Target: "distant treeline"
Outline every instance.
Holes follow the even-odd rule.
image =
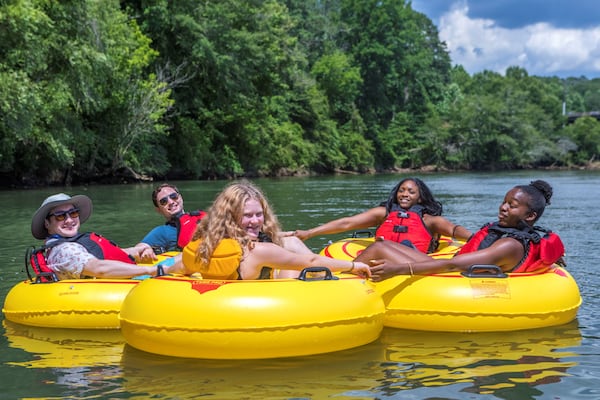
[[[529,76],[525,68],[511,67],[502,75],[488,70],[471,76],[460,66],[454,66],[433,22],[401,0],[221,0],[217,1],[9,0],[0,2],[0,177],[4,186],[63,184],[151,177],[158,179],[204,179],[345,171],[366,172],[425,167],[478,170],[585,166],[597,160],[600,152],[600,123],[593,118],[580,118],[570,125],[564,112],[600,111],[600,79],[573,78],[565,79]]]

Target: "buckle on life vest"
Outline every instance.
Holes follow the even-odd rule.
[[[403,225],[394,225],[393,230],[394,233],[405,233],[408,231],[408,227]]]

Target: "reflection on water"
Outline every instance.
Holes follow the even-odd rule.
[[[35,384],[29,387],[18,383],[12,391],[15,398],[27,395],[28,398],[61,399],[65,397],[64,392],[69,393],[69,398],[86,398],[111,391],[122,391],[119,379],[122,375],[119,364],[121,359],[125,342],[119,330],[77,330],[33,327],[18,324],[4,320],[3,325],[9,347],[22,350],[28,353],[18,361],[10,361],[5,363],[12,366],[38,370],[42,372],[37,378]]]
[[[386,330],[381,338],[386,360],[392,362],[385,367],[385,378],[376,390],[389,394],[405,390],[421,387],[453,385],[459,383],[463,384],[461,391],[480,394],[495,394],[500,397],[500,392],[509,393],[508,398],[525,398],[531,395],[530,388],[539,385],[560,382],[562,376],[568,375],[566,370],[578,364],[568,358],[579,356],[570,349],[580,345],[582,337],[576,322],[564,326],[522,331],[477,334],[424,332],[396,330]]]
[[[491,333],[454,333],[422,332],[385,328],[380,339],[374,343],[351,350],[316,356],[269,360],[237,360],[231,361],[187,359],[159,356],[143,352],[126,345],[119,331],[101,331],[49,329],[24,326],[4,321],[5,335],[11,348],[21,349],[29,353],[29,359],[9,364],[26,368],[37,368],[51,371],[51,377],[45,378],[44,383],[69,389],[69,393],[88,398],[101,394],[105,398],[121,394],[141,398],[183,398],[206,397],[239,399],[294,398],[322,398],[334,396],[344,398],[378,398],[399,395],[409,389],[418,392],[420,388],[442,388],[446,394],[451,386],[463,394],[493,395],[499,398],[531,398],[542,393],[535,387],[560,381],[576,363],[571,359],[578,356],[571,349],[581,344],[581,335],[576,322],[559,327],[513,332]]]
[[[102,365],[117,365],[120,361],[125,341],[119,330],[88,330],[45,328],[22,325],[4,320],[3,324],[8,342],[10,347],[24,350],[34,356],[33,360],[23,361],[11,361],[6,364],[22,366],[28,368],[59,368],[82,367]]]
[[[262,360],[234,360],[230,361],[216,360],[177,359],[165,357],[156,357],[127,346],[123,354],[122,365],[126,378],[123,384],[125,390],[130,393],[136,393],[148,397],[188,397],[193,394],[200,396],[211,396],[221,399],[313,398],[318,399],[339,395],[346,392],[362,390],[369,387],[381,376],[378,365],[382,357],[382,347],[374,343],[359,348],[323,355],[293,358]],[[366,394],[363,398],[371,398],[370,394]]]

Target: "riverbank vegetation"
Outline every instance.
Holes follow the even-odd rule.
[[[503,74],[487,71],[470,75],[460,66],[454,66],[433,22],[401,0],[276,1],[272,0],[171,1],[91,0],[65,1],[43,0],[0,2],[0,176],[5,186],[63,184],[120,179],[205,179],[343,171],[366,172],[418,168],[485,170],[560,167],[584,167],[597,160],[600,152],[600,123],[592,117],[579,118],[569,125],[563,112],[600,111],[600,79],[544,77],[530,76],[524,68],[511,67]]]

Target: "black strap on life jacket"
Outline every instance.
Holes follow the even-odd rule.
[[[483,249],[488,247],[497,240],[502,237],[511,237],[521,242],[526,250],[529,242],[538,243],[540,242],[542,235],[537,232],[542,232],[544,235],[550,231],[538,226],[533,227],[521,222],[517,228],[512,228],[502,227],[495,223],[490,224],[487,235],[477,248]]]

